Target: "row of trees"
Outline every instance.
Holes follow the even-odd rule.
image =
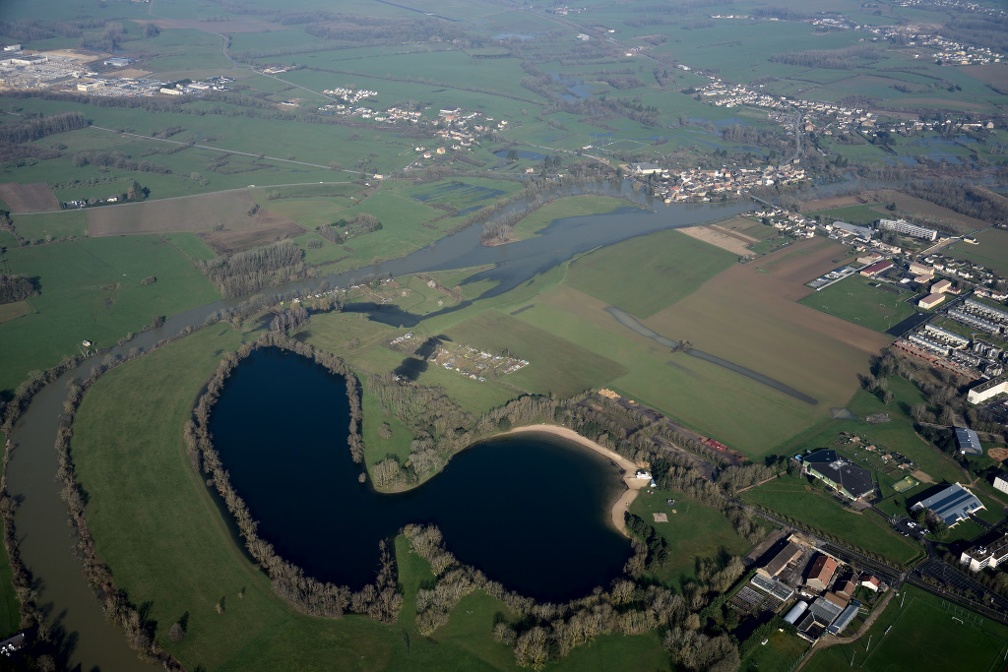
[[[74,154],[73,159],[75,166],[80,167],[91,165],[103,167],[110,167],[137,172],[146,172],[158,174],[172,174],[172,169],[147,160],[136,160],[126,153],[120,151],[84,150]]]

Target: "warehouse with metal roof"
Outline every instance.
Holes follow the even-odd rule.
[[[918,502],[911,507],[912,510],[928,509],[934,513],[950,527],[965,519],[971,514],[986,507],[979,499],[959,483],[955,483],[934,495]]]

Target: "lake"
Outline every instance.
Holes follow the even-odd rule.
[[[500,437],[476,444],[453,458],[443,472],[419,487],[404,493],[382,494],[357,481],[362,468],[351,461],[346,440],[349,412],[344,380],[304,357],[275,348],[256,350],[231,373],[209,422],[217,449],[235,487],[259,523],[260,536],[274,545],[278,553],[316,578],[359,589],[375,578],[380,540],[393,537],[406,523],[433,523],[443,531],[446,546],[461,562],[474,566],[509,589],[540,600],[563,601],[581,597],[619,576],[632,551],[628,540],[610,527],[609,510],[623,489],[620,470],[601,456],[546,434],[534,434]]]

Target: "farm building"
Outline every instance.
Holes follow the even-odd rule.
[[[887,271],[893,267],[893,262],[890,260],[882,260],[860,270],[859,272],[862,276],[871,278],[875,277],[884,272]]]
[[[957,446],[961,454],[983,455],[983,450],[978,435],[974,430],[965,428],[954,427]]]
[[[628,166],[630,172],[636,175],[645,175],[658,174],[663,172],[663,168],[657,164],[649,163],[635,163]]]
[[[816,557],[811,566],[806,582],[807,586],[816,590],[825,591],[838,567],[837,561],[833,558],[820,552]]]
[[[829,449],[823,449],[815,452],[804,459],[804,466],[806,473],[825,482],[837,491],[850,499],[855,500],[872,494],[875,488],[871,472],[837,455],[836,451]]]
[[[857,614],[859,610],[859,606],[855,604],[851,604],[845,608],[839,617],[831,624],[827,630],[829,634],[839,635],[854,618]]]
[[[1000,491],[1008,493],[1008,472],[1005,472],[995,476],[993,484],[994,488]]]
[[[798,635],[811,642],[815,642],[825,631],[843,612],[843,608],[836,605],[822,598],[817,598],[811,605],[798,626]]]
[[[789,541],[786,546],[769,561],[763,570],[770,576],[774,577],[778,576],[787,566],[787,565],[801,557],[802,553],[801,547],[792,541]]]
[[[994,568],[1008,561],[1008,533],[1004,533],[1001,537],[987,543],[977,544],[962,552],[960,559],[960,564],[968,564],[971,571],[978,572],[985,568]]]
[[[926,509],[932,511],[950,527],[965,519],[971,514],[985,508],[981,501],[967,489],[959,483],[955,483],[934,495],[918,502],[911,507],[912,511]]]
[[[939,293],[932,293],[918,301],[918,306],[925,309],[931,309],[944,301],[946,295]]]

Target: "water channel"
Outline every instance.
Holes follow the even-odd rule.
[[[152,670],[151,666],[140,663],[129,649],[121,632],[104,619],[100,606],[85,582],[78,560],[72,554],[73,537],[54,477],[57,465],[54,443],[67,381],[85,375],[95,362],[91,359],[39,392],[11,435],[15,445],[7,471],[9,491],[22,500],[15,517],[21,556],[38,583],[39,602],[47,608],[49,621],[65,634],[67,660],[85,670]],[[583,252],[656,231],[713,222],[752,209],[748,201],[721,205],[674,205],[653,210],[628,207],[611,214],[568,218],[555,221],[535,238],[493,248],[480,245],[481,226],[475,225],[402,258],[352,271],[275,288],[279,294],[313,290],[325,279],[332,286],[347,286],[364,278],[487,266],[491,268],[471,275],[465,282],[488,280],[494,283],[479,299],[506,292]],[[199,327],[213,314],[240,301],[218,301],[169,317],[162,328],[142,334],[127,344],[102,352],[122,355],[135,346],[141,350],[188,327]],[[630,189],[626,182],[611,189],[626,193]]]

